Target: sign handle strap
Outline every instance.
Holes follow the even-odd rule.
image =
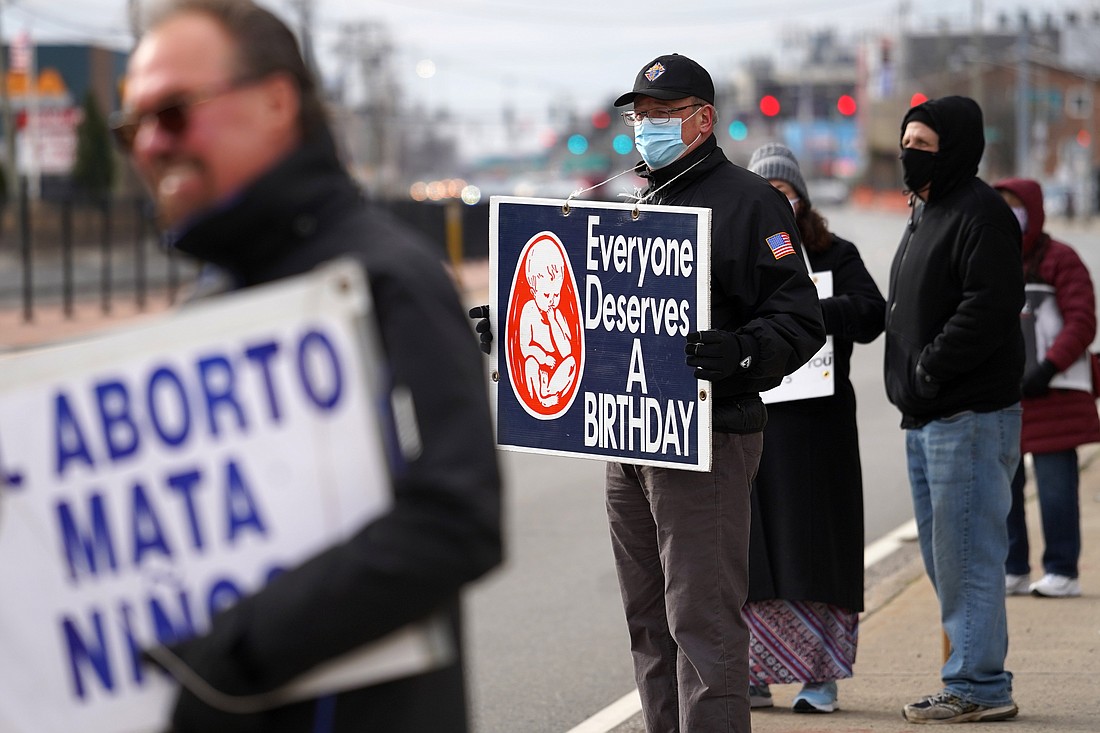
[[[584,193],[595,189],[601,187],[625,174],[637,171],[639,167],[644,164],[639,163],[638,165],[631,167],[620,172],[601,182],[587,188],[576,190],[569,194],[562,207],[563,216],[569,216],[571,209],[569,205],[569,201]],[[633,195],[624,193],[618,195],[633,198],[637,198],[637,194]]]

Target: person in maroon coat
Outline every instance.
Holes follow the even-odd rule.
[[[1021,221],[1024,273],[1028,299],[1021,322],[1029,344],[1028,365],[1023,378],[1021,453],[1032,453],[1040,507],[1044,545],[1042,560],[1045,575],[1035,583],[1030,583],[1029,548],[1023,500],[1025,477],[1022,461],[1013,482],[1013,502],[1008,521],[1010,547],[1006,565],[1006,593],[1054,597],[1080,596],[1078,576],[1080,532],[1077,446],[1100,441],[1100,421],[1092,391],[1089,347],[1096,333],[1095,295],[1088,269],[1074,250],[1043,231],[1045,219],[1042,189],[1036,181],[1028,179],[1005,179],[994,184]],[[1043,320],[1054,320],[1054,327],[1044,330]]]

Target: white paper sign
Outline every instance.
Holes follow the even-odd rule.
[[[770,390],[760,393],[764,404],[830,396],[834,393],[833,338],[830,334],[821,349],[803,366],[791,374],[786,376],[781,384]],[[810,272],[811,278],[817,288],[819,299],[832,298],[833,290],[832,271]]]
[[[1026,367],[1030,370],[1043,360],[1063,329],[1064,323],[1057,301],[1054,287],[1044,283],[1026,283],[1025,288],[1025,305],[1020,317],[1026,348],[1025,355]],[[1050,380],[1050,387],[1091,392],[1092,386],[1090,355],[1086,352],[1064,371],[1057,374]]]
[[[340,262],[307,276],[201,303],[158,321],[83,341],[5,357],[0,360],[0,704],[0,731],[7,733],[136,733],[162,730],[176,689],[167,676],[138,663],[138,650],[205,630],[212,613],[262,586],[272,573],[291,567],[348,536],[390,506],[391,490],[373,383],[376,360],[367,320],[371,306],[360,266]],[[295,682],[287,697],[304,697],[428,669],[447,656],[446,640],[418,625]]]

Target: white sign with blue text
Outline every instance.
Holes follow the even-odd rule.
[[[799,369],[784,377],[783,381],[776,387],[761,393],[761,399],[766,404],[817,398],[833,395],[835,390],[833,361],[834,357],[833,335],[827,335],[825,342],[821,349]],[[817,289],[819,301],[833,296],[833,271],[810,272],[810,276]]]
[[[175,687],[170,677],[138,661],[141,650],[203,632],[213,614],[263,586],[266,580],[352,534],[391,505],[392,494],[387,461],[388,441],[375,386],[378,356],[370,328],[371,305],[362,269],[343,261],[301,277],[198,303],[169,316],[85,340],[6,356],[0,359],[0,732],[9,733],[143,733],[164,730]],[[286,702],[431,668],[449,653],[434,628],[412,627],[313,672],[281,691]]]
[[[490,315],[494,338],[491,362],[497,443],[507,449],[703,471],[711,466],[710,382],[696,380],[685,362],[686,335],[709,328],[710,244],[710,209],[582,201],[494,197],[490,200]]]

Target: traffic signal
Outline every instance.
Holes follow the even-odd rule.
[[[567,141],[567,148],[569,152],[575,155],[584,155],[587,151],[589,146],[588,139],[583,135],[578,133],[570,136]]]
[[[919,105],[923,103],[928,100],[928,97],[924,94],[920,92],[917,92],[912,95],[910,102],[910,107],[914,107]]]
[[[635,148],[634,140],[631,136],[625,133],[620,133],[614,137],[612,144],[613,150],[620,155],[627,155],[632,153]]]
[[[839,113],[844,116],[851,116],[855,114],[857,110],[857,104],[855,99],[849,94],[843,94],[838,97],[836,107]]]
[[[728,131],[731,138],[736,141],[742,141],[746,139],[748,134],[748,129],[746,123],[740,120],[733,120],[728,127]]]
[[[759,104],[760,112],[767,117],[775,117],[781,112],[781,106],[779,100],[773,95],[769,94],[761,97]]]

